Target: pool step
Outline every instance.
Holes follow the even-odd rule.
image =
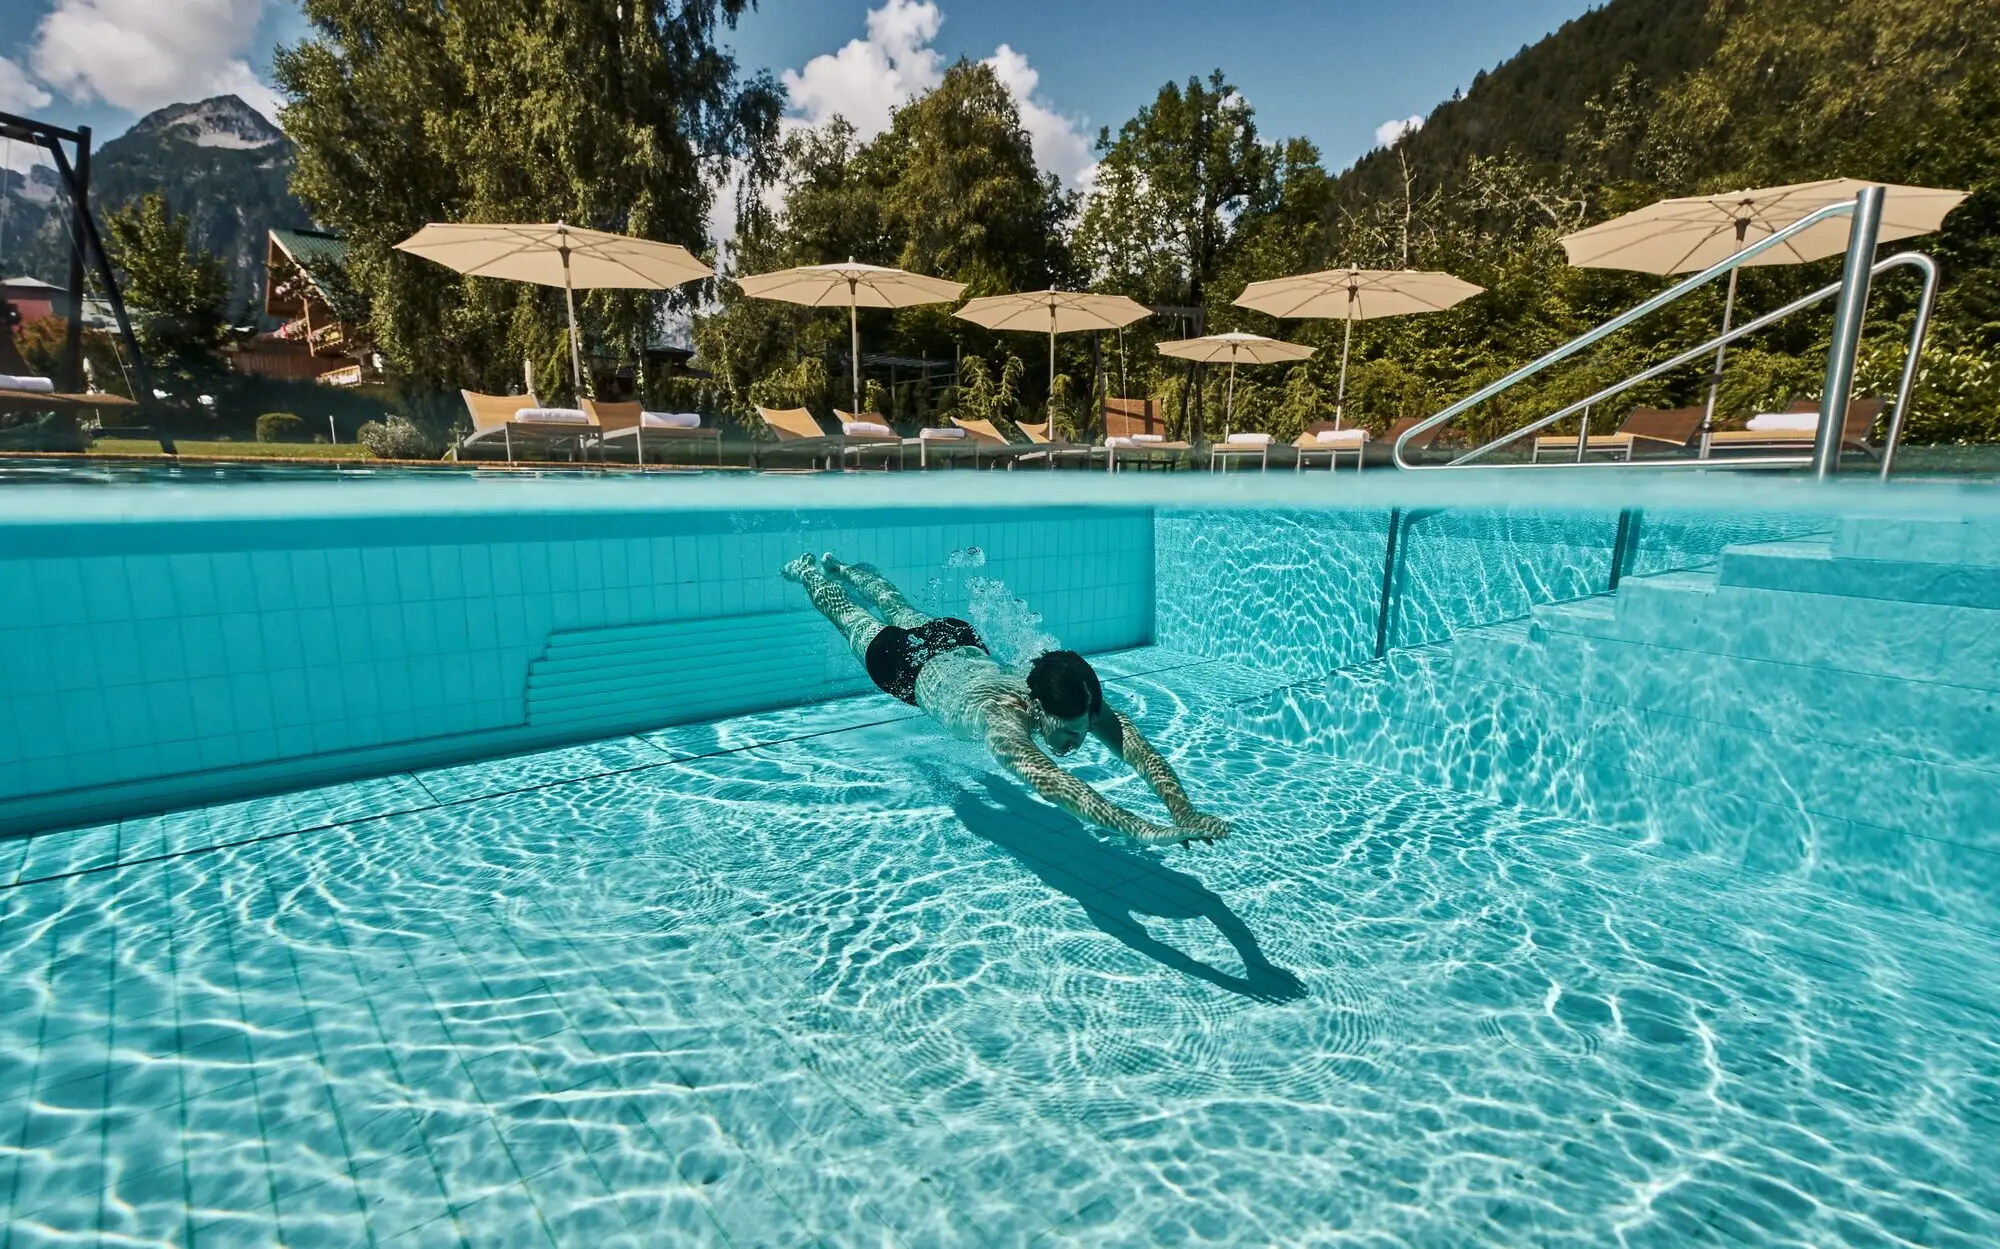
[[[1941,527],[1918,542],[1917,559],[1881,560],[1887,541],[1862,526],[1813,539],[1729,547],[1714,570],[1627,577],[1615,594],[1535,607],[1524,622],[1462,632],[1450,644],[1286,694],[1281,713],[1245,723],[1324,753],[1397,770],[1420,781],[1568,816],[1680,851],[1712,854],[1746,866],[1807,876],[1873,902],[1990,926],[2000,910],[2000,608],[1982,605],[2000,570],[1946,560],[1955,551],[1986,558],[1984,531]]]

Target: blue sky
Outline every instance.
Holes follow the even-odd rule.
[[[1022,100],[1041,163],[1074,182],[1084,174],[1098,126],[1116,126],[1152,97],[1161,82],[1222,67],[1257,110],[1266,137],[1304,134],[1319,144],[1330,166],[1341,168],[1372,146],[1383,122],[1426,113],[1472,77],[1592,6],[1585,0],[1099,0],[764,0],[728,39],[743,65],[785,75],[797,115],[810,122],[838,110],[873,131],[894,102],[923,87],[956,58],[991,59]],[[270,48],[303,32],[295,0],[0,0],[0,108],[95,127],[102,141],[150,108],[232,89],[267,108]]]

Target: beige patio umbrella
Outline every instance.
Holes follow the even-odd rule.
[[[1570,265],[1628,270],[1661,275],[1701,271],[1831,204],[1851,201],[1870,181],[1843,178],[1664,200],[1564,237],[1561,241]],[[1886,184],[1879,243],[1935,232],[1946,215],[1968,196],[1960,191]],[[1753,266],[1797,264],[1834,256],[1846,251],[1850,222],[1838,217],[1826,220],[1745,262]],[[1717,349],[1703,417],[1701,455],[1705,459],[1726,346]],[[1737,270],[1730,271],[1721,333],[1729,331],[1737,287]]]
[[[546,224],[432,223],[395,247],[470,276],[498,278],[565,289],[574,384],[579,398],[583,393],[574,297],[575,289],[665,289],[714,275],[712,270],[681,246],[575,227],[559,222]]]
[[[1235,304],[1281,318],[1342,318],[1345,324],[1334,428],[1339,429],[1344,412],[1344,393],[1353,324],[1358,320],[1445,310],[1485,289],[1445,273],[1408,270],[1370,270],[1349,267],[1250,283]]]
[[[911,273],[901,269],[857,263],[851,259],[847,262],[799,267],[740,279],[740,288],[748,296],[816,307],[847,305],[850,310],[851,347],[854,412],[862,413],[858,324],[858,307],[897,308],[958,300],[965,284]]]
[[[1118,330],[1151,314],[1146,306],[1122,295],[1044,290],[978,298],[968,301],[954,316],[992,330],[1045,332],[1049,339],[1050,420],[1054,420],[1055,338],[1060,333],[1113,329]]]
[[[1225,439],[1233,431],[1233,384],[1237,363],[1267,364],[1302,360],[1314,355],[1314,348],[1248,333],[1232,331],[1190,339],[1162,342],[1156,346],[1161,355],[1207,363],[1226,362],[1230,365],[1225,412]]]

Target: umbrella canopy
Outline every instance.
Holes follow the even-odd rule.
[[[1481,292],[1484,288],[1442,272],[1343,268],[1250,283],[1234,304],[1282,318],[1336,318],[1359,320],[1443,310]]]
[[[1561,241],[1570,264],[1583,267],[1615,268],[1663,275],[1699,271],[1831,204],[1852,201],[1862,188],[1876,184],[1854,179],[1829,180],[1665,200],[1564,237]],[[1879,241],[1886,242],[1933,232],[1967,194],[1956,190],[1887,185]],[[1780,265],[1806,262],[1840,254],[1846,250],[1849,224],[1833,217],[1745,262],[1749,265]]]
[[[1338,429],[1344,414],[1344,391],[1353,321],[1445,310],[1485,289],[1446,273],[1408,270],[1369,270],[1349,267],[1250,283],[1235,304],[1281,318],[1342,318],[1345,324],[1334,428]]]
[[[857,263],[851,259],[847,262],[806,266],[742,278],[739,283],[744,295],[813,307],[844,306],[849,307],[852,345],[854,403],[857,414],[862,410],[857,308],[898,308],[958,300],[965,284],[912,273],[901,269]]]
[[[1664,200],[1564,237],[1561,241],[1570,265],[1628,270],[1661,275],[1701,271],[1831,204],[1851,201],[1869,182],[1853,179],[1829,179],[1812,182]],[[1886,184],[1878,243],[1911,237],[1938,230],[1945,216],[1968,196],[1961,191]],[[1846,250],[1851,223],[1837,217],[1826,220],[1743,263],[1758,266],[1803,263],[1840,254]],[[1714,411],[1727,344],[1717,347],[1701,427],[1700,458],[1708,458]],[[1721,331],[1726,335],[1732,320],[1739,271],[1730,271]]]
[[[1042,332],[1049,334],[1050,407],[1053,418],[1055,367],[1055,336],[1060,333],[1120,329],[1151,314],[1147,307],[1121,295],[1044,290],[978,298],[968,301],[954,316],[989,329]]]
[[[563,288],[566,294],[573,376],[579,397],[583,393],[573,294],[575,289],[663,289],[714,276],[712,270],[681,246],[575,227],[559,222],[546,224],[432,223],[395,247],[470,276],[489,277]]]
[[[1226,361],[1230,367],[1225,413],[1225,438],[1231,432],[1233,424],[1233,381],[1237,363],[1266,364],[1303,360],[1314,354],[1314,348],[1253,334],[1232,331],[1197,338],[1164,342],[1156,345],[1162,355],[1208,363]]]

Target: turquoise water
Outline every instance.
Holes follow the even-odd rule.
[[[1369,508],[1226,510],[1226,494],[1155,511],[1155,642],[1099,656],[1109,695],[1169,754],[1197,802],[1235,822],[1227,843],[1159,851],[1093,833],[997,775],[990,760],[875,693],[717,717],[484,762],[382,769],[367,779],[0,841],[0,1244],[595,1245],[1990,1244],[2000,1239],[2000,904],[1974,889],[1932,906],[1903,843],[1957,844],[1956,880],[1991,879],[1990,825],[1969,805],[1939,820],[1940,776],[1989,773],[1996,645],[1980,554],[1967,548],[1899,600],[1848,595],[1846,611],[1953,612],[1962,643],[1949,654],[1859,614],[1821,649],[1717,613],[1789,609],[1828,623],[1831,582],[1770,588],[1776,557],[1718,556],[1764,540],[1827,553],[1826,580],[1863,558],[1878,590],[1909,571],[1926,541],[1796,508],[1698,514],[1699,497],[1646,498],[1658,522],[1631,571],[1647,593],[1604,596],[1614,505],[1579,519],[1470,516],[1478,491],[1411,546],[1390,659],[1372,661],[1386,519]],[[1806,816],[1832,805],[1876,841],[1843,843],[1844,877],[1831,840],[1795,845],[1730,807],[1695,808],[1681,792],[1618,790],[1590,750],[1519,728],[1612,702],[1603,689],[1532,702],[1505,725],[1458,712],[1490,684],[1567,679],[1568,650],[1529,666],[1521,648],[1585,636],[1578,612],[1628,676],[1676,682],[1678,715],[1705,715],[1709,666],[1669,667],[1629,631],[1678,622],[1656,649],[1730,657],[1733,682],[1767,681],[1754,664],[1874,663],[1872,680],[1920,683],[1968,732],[1918,734],[1903,772],[1868,775],[1869,795],[1813,792],[1789,762],[1738,771],[1707,757],[1712,794]],[[1089,561],[993,518],[994,534],[913,530],[900,578],[923,604],[960,606],[1011,650],[1100,621]],[[1840,727],[1894,728],[1935,705],[1804,674],[1731,751],[1770,764],[1770,742],[1814,735],[1901,761],[1897,746]],[[827,534],[898,546],[848,522],[788,531],[740,520],[745,552]],[[1079,774],[1136,809],[1157,811],[1136,780],[1084,751]],[[1640,768],[1658,754],[1582,719],[1572,733]],[[1699,621],[1658,605],[1672,587],[1705,594]],[[234,493],[217,506],[254,515],[269,502]],[[136,506],[114,489],[76,510]],[[1029,588],[1026,566],[1069,569]]]

